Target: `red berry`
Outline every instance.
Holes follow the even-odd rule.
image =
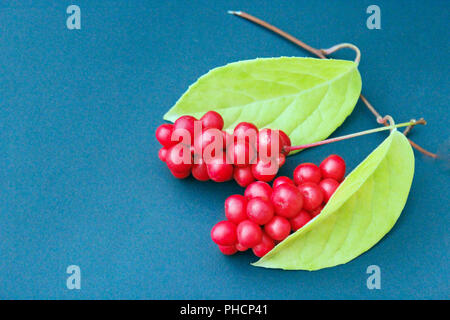
[[[324,207],[324,205],[322,204],[320,205],[315,209],[308,212],[310,213],[312,217],[314,217],[321,213],[321,212]]]
[[[235,245],[237,241],[237,230],[236,225],[231,222],[227,221],[220,221],[212,228],[211,233],[211,237],[214,242],[219,245],[224,246],[228,246]]]
[[[197,135],[195,138],[194,146],[194,150],[205,158],[207,152],[203,153],[206,147],[210,146],[207,150],[211,150],[210,154],[214,157],[216,148],[222,150],[225,148],[225,137],[222,131],[214,128],[208,128],[203,130],[201,134]],[[216,146],[215,144],[219,144]]]
[[[257,141],[257,137],[258,131],[257,127],[251,123],[245,122],[241,122],[234,128],[234,132],[233,135],[235,139],[235,140],[243,137],[246,136],[244,141],[248,142],[254,140],[255,142]],[[251,137],[252,135],[254,139],[250,139],[247,137]]]
[[[241,167],[249,165],[251,163],[255,163],[257,155],[254,149],[250,147],[248,142],[238,141],[234,143],[227,145],[227,153],[228,161],[232,163],[236,166]]]
[[[256,164],[252,164],[252,173],[256,180],[258,180],[268,182],[273,180],[277,174],[278,172],[279,167],[276,161],[271,161],[269,160],[265,161],[261,159],[259,159]]]
[[[279,154],[277,160],[279,168],[280,168],[284,165],[286,160],[286,156],[283,154]]]
[[[265,128],[259,132],[258,137],[258,154],[264,158],[269,157],[276,156],[282,152],[283,143],[278,131]]]
[[[168,167],[171,171],[181,174],[183,173],[190,172],[192,165],[192,156],[189,148],[185,146],[180,143],[169,148],[167,151],[165,159]]]
[[[226,131],[222,131],[222,132],[224,136],[225,142],[225,146],[227,146],[232,142],[233,142],[234,139],[232,134],[231,134]]]
[[[178,179],[182,179],[187,178],[190,174],[191,172],[190,171],[182,172],[177,172],[170,170],[170,171],[174,177]]]
[[[199,163],[194,163],[192,169],[192,174],[194,178],[200,181],[205,181],[209,180],[209,176],[207,170],[207,166],[203,159],[200,157],[195,161]]]
[[[328,178],[323,180],[319,183],[319,186],[321,189],[323,193],[324,197],[324,201],[327,202],[335,191],[339,186],[339,184],[336,180]]]
[[[171,138],[174,128],[172,124],[162,124],[157,128],[156,133],[156,137],[159,143],[165,147],[169,147],[177,143],[177,141],[172,141]]]
[[[294,171],[294,180],[297,185],[308,182],[318,183],[320,182],[322,177],[321,175],[321,171],[318,166],[312,163],[304,163],[299,165],[298,165]]]
[[[236,224],[236,225],[243,221],[247,219],[247,200],[244,196],[240,195],[230,195],[225,201],[225,214],[228,220]]]
[[[248,201],[247,208],[246,212],[249,219],[250,220],[260,225],[264,225],[272,219],[274,215],[274,208],[271,202],[264,198],[253,198]]]
[[[239,243],[238,244],[237,242],[236,247],[237,250],[242,252],[248,250],[248,247],[246,247],[242,245]]]
[[[272,187],[275,188],[280,185],[285,183],[294,185],[294,182],[289,178],[285,176],[281,176],[277,178],[273,181]]]
[[[240,223],[237,228],[237,235],[238,241],[241,245],[246,247],[251,248],[255,246],[261,242],[262,238],[262,231],[260,227],[255,223],[249,220],[245,220]]]
[[[235,167],[234,169],[233,176],[236,182],[242,187],[246,187],[254,181],[255,181],[255,179],[252,173],[250,165],[246,167]]]
[[[191,140],[190,138],[191,144],[192,144],[194,140],[194,123],[198,120],[194,117],[188,115],[182,116],[175,121],[173,126],[174,130],[174,134],[175,132],[176,134],[178,129],[178,134],[183,134],[183,132],[179,129],[182,129],[187,130],[190,135]]]
[[[271,200],[274,206],[276,214],[283,217],[289,218],[293,217],[299,213],[303,206],[303,197],[301,193],[296,186],[286,183],[280,185],[273,189]]]
[[[166,161],[166,157],[168,149],[169,148],[163,147],[159,150],[158,155],[159,159],[164,162]]]
[[[235,245],[227,246],[218,245],[220,251],[225,255],[232,255],[236,253],[237,251],[237,249]]]
[[[180,117],[174,122],[174,130],[179,129],[185,129],[189,131],[189,132],[193,132],[194,128],[194,122],[198,120],[194,117],[189,115],[185,115]]]
[[[324,197],[322,191],[318,185],[314,183],[310,182],[308,182],[298,186],[298,188],[303,195],[303,208],[309,211],[311,211],[315,209],[321,205],[324,199]]]
[[[301,210],[298,215],[297,215],[289,220],[291,227],[292,230],[295,231],[301,228],[302,227],[312,219],[312,217],[307,211],[303,210]]]
[[[221,115],[218,113],[214,111],[209,111],[203,115],[200,119],[204,128],[215,128],[221,130],[222,130],[224,125],[224,121]]]
[[[331,155],[324,159],[320,165],[320,167],[321,173],[323,178],[330,178],[340,182],[342,181],[345,175],[345,171],[346,167],[345,162],[340,156],[336,155]]]
[[[279,134],[281,139],[282,145],[282,155],[283,153],[286,157],[289,153],[289,147],[291,147],[291,141],[289,137],[284,131],[280,130],[279,129]]]
[[[264,227],[264,229],[268,236],[270,236],[273,240],[277,240],[280,241],[286,238],[289,234],[291,230],[291,226],[289,222],[286,218],[279,216],[274,216],[272,220],[267,223]]]
[[[224,182],[232,179],[233,175],[233,169],[234,169],[232,164],[227,163],[225,154],[221,154],[223,155],[220,157],[215,157],[208,163],[207,164],[207,170],[208,174],[211,179],[212,180],[216,182]]]
[[[263,233],[262,239],[261,242],[252,248],[253,253],[258,257],[262,257],[266,254],[271,250],[273,249],[275,245],[274,242],[267,234]]]
[[[264,198],[268,200],[270,200],[272,192],[272,189],[269,184],[266,183],[261,181],[256,181],[252,183],[246,188],[244,195],[248,199],[259,197]]]

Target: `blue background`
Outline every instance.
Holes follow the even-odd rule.
[[[268,270],[249,266],[256,259],[250,252],[230,257],[222,256],[209,238],[211,226],[224,217],[223,202],[228,195],[244,191],[233,182],[222,184],[174,179],[157,156],[158,144],[153,135],[164,114],[193,81],[212,68],[237,60],[278,56],[309,56],[305,51],[259,27],[226,13],[229,9],[246,11],[272,23],[316,47],[328,47],[341,42],[353,42],[363,51],[360,67],[364,93],[382,114],[390,114],[399,122],[423,116],[429,126],[414,128],[410,138],[433,151],[448,152],[449,49],[448,44],[449,1],[443,1],[190,1],[16,1],[0,5],[0,298],[117,299],[322,299],[449,298],[449,210],[448,163],[429,159],[416,152],[416,173],[407,205],[393,230],[373,248],[348,264],[315,272]],[[386,132],[308,150],[289,158],[280,174],[291,175],[297,164],[308,161],[319,163],[327,154],[336,153],[344,156],[350,171],[386,137]],[[332,136],[347,134],[376,126],[374,118],[359,101],[352,115]],[[73,3],[81,6],[82,30],[66,29],[66,7]],[[70,264],[80,265],[82,274],[82,290],[67,290],[66,269]],[[366,268],[373,264],[380,265],[382,290],[368,290]],[[372,3],[381,7],[381,30],[368,30],[366,9]],[[353,59],[353,53],[347,50],[332,57]]]

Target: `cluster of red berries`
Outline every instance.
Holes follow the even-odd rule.
[[[259,181],[251,183],[245,190],[244,196],[240,195],[232,195],[225,200],[225,213],[227,220],[218,222],[211,230],[211,238],[216,243],[223,254],[231,255],[239,251],[245,251],[250,248],[256,256],[261,257],[267,253],[279,242],[285,239],[291,232],[299,229],[320,213],[323,208],[344,178],[346,165],[343,159],[337,155],[330,155],[318,166],[312,163],[301,164],[295,168],[293,179],[283,176],[276,178],[271,186],[265,182]]]
[[[218,182],[222,182],[234,179],[240,186],[245,187],[256,180],[269,182],[274,179],[279,169],[285,162],[285,158],[289,152],[291,142],[288,136],[281,130],[274,130],[266,128],[259,131],[253,123],[241,122],[235,127],[233,134],[223,131],[224,121],[220,114],[210,110],[198,120],[191,116],[181,116],[172,124],[161,124],[156,131],[156,137],[162,146],[159,152],[159,158],[166,164],[173,175],[177,178],[187,178],[191,173],[194,178],[201,181],[212,180]]]

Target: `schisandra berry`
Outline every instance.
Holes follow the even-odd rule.
[[[305,210],[311,211],[319,207],[322,203],[324,199],[324,197],[322,191],[318,185],[314,183],[310,182],[309,182],[299,185],[298,188],[303,196],[303,206]]]
[[[294,185],[294,182],[289,178],[285,176],[281,176],[277,178],[273,181],[272,189],[273,188],[275,188],[280,185],[285,183]]]
[[[267,182],[272,181],[278,172],[279,167],[276,161],[267,160],[259,159],[256,164],[252,164],[252,173],[254,177],[258,180]]]
[[[200,119],[204,128],[215,128],[221,130],[222,130],[224,125],[224,121],[221,115],[218,113],[214,111],[207,111]]]
[[[323,193],[325,202],[329,202],[328,201],[335,191],[339,186],[339,184],[336,180],[329,178],[322,180],[319,184],[319,186],[321,189]]]
[[[178,144],[173,146],[168,149],[165,157],[166,163],[169,169],[173,172],[180,174],[190,173],[192,165],[192,160],[190,150],[186,147],[181,144]]]
[[[269,236],[274,240],[276,240],[280,241],[286,238],[289,234],[291,230],[291,226],[289,222],[286,218],[279,216],[274,216],[271,221],[270,221],[264,226],[264,230],[267,234]]]
[[[282,145],[282,152],[286,157],[289,153],[289,149],[291,146],[291,141],[289,137],[284,131],[280,130],[279,129],[279,134],[281,139]]]
[[[331,155],[329,156],[323,160],[319,167],[320,167],[321,173],[323,178],[330,178],[340,182],[344,179],[345,171],[346,167],[345,162],[340,156],[336,155]]]
[[[303,163],[296,167],[294,171],[294,180],[297,185],[308,182],[318,183],[320,182],[322,178],[321,171],[318,166],[312,163]]]
[[[168,149],[169,148],[163,147],[159,150],[158,155],[159,159],[164,162],[166,161],[166,157]]]
[[[220,251],[225,255],[232,255],[236,253],[237,251],[237,249],[235,245],[227,246],[218,245]]]
[[[237,227],[237,237],[238,241],[241,245],[246,247],[251,248],[255,246],[261,242],[262,238],[262,231],[259,225],[249,220],[243,220]]]
[[[170,170],[171,174],[176,178],[179,179],[183,179],[187,178],[190,174],[191,173],[190,171],[182,172],[177,172]]]
[[[236,167],[234,168],[233,177],[236,182],[242,187],[246,187],[256,180],[255,179],[252,173],[250,165],[246,167]]]
[[[313,217],[314,217],[321,213],[322,209],[324,208],[324,204],[319,205],[316,209],[309,211],[309,212],[312,216]]]
[[[211,159],[210,163],[207,163],[207,171],[210,178],[212,180],[216,182],[224,182],[232,179],[233,175],[233,165],[229,163],[227,163],[225,154],[224,154],[220,157],[215,157]]]
[[[283,154],[279,154],[277,158],[278,166],[280,168],[284,165],[286,160],[286,156]]]
[[[247,213],[248,219],[260,225],[264,225],[272,219],[274,215],[274,208],[271,202],[264,198],[253,198],[248,201],[247,208]]]
[[[250,136],[254,136],[257,140],[258,131],[257,127],[254,124],[246,122],[240,122],[234,129],[233,135],[235,140],[238,140],[240,136],[241,137],[248,136],[244,139],[248,142],[252,140],[250,139],[246,138]]]
[[[312,216],[305,210],[301,210],[296,216],[290,219],[289,220],[291,227],[292,231],[295,231],[301,228],[302,227],[312,219]]]
[[[290,218],[294,217],[302,209],[303,205],[303,198],[302,193],[298,190],[296,186],[286,183],[278,186],[274,188],[272,193],[271,200],[275,209],[276,214],[283,217]]]
[[[174,128],[172,124],[161,124],[157,129],[155,134],[158,141],[161,145],[167,148],[177,143],[177,141],[172,141],[171,139]]]
[[[228,220],[236,224],[236,225],[243,221],[247,219],[247,200],[244,196],[240,195],[230,195],[225,201],[225,214]]]
[[[184,132],[181,131],[181,129],[187,130],[187,131],[190,135],[191,140],[191,144],[193,143],[194,139],[194,123],[198,120],[194,117],[187,115],[183,116],[182,116],[175,121],[173,125],[174,131],[174,133],[176,133],[182,136]]]
[[[248,142],[240,141],[236,141],[235,143],[227,145],[227,156],[229,161],[238,167],[243,167],[247,166],[251,163],[255,162],[257,155],[256,150],[250,146]]]
[[[192,167],[192,174],[194,178],[200,181],[205,181],[209,180],[209,176],[207,170],[207,166],[203,159],[200,157],[195,161],[199,163],[194,163]]]
[[[236,244],[236,249],[239,251],[243,252],[248,250],[249,248],[244,246],[239,243]]]
[[[237,230],[236,225],[231,222],[227,221],[220,221],[212,228],[211,233],[211,237],[214,242],[219,245],[224,246],[231,246],[236,244],[237,240]]]
[[[223,130],[222,132],[224,136],[225,140],[225,146],[228,146],[234,139],[233,135],[229,133],[228,132]]]
[[[267,128],[263,128],[265,129],[260,130],[258,136],[258,152],[263,155],[269,157],[276,156],[282,152],[283,143],[279,134],[278,130],[272,130]],[[272,147],[274,147],[277,149],[272,150]]]
[[[265,182],[260,181],[256,181],[252,183],[246,188],[244,195],[248,199],[259,197],[264,198],[268,200],[270,200],[272,192],[272,187],[271,189],[270,185]]]
[[[262,257],[275,247],[274,246],[274,241],[265,233],[263,233],[261,242],[252,248],[253,253],[258,257]]]
[[[218,149],[223,150],[225,147],[225,137],[222,131],[215,128],[207,128],[202,131],[202,133],[195,137],[194,142],[194,151],[205,157],[204,151],[207,147],[213,143],[218,144]],[[215,144],[209,148],[211,148],[212,152],[210,152],[212,156],[215,156]]]

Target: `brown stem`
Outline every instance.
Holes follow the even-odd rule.
[[[323,53],[332,48],[326,50],[320,49],[321,50],[312,47],[291,35],[276,27],[266,22],[247,13],[240,11],[228,11],[228,13],[235,15],[250,21],[267,29],[275,33],[297,45],[301,47],[307,51],[313,54],[322,59],[327,59],[326,55]],[[383,119],[383,118],[364,96],[361,93],[360,98],[372,114],[376,117],[377,121],[381,124],[388,125]],[[410,143],[415,149],[424,154],[433,158],[437,158],[437,155],[426,150],[415,143],[412,140],[408,139]],[[405,130],[405,134],[408,134],[411,128]]]
[[[325,55],[323,55],[321,51],[310,46],[298,39],[276,27],[262,20],[244,12],[240,11],[228,11],[229,14],[233,14],[246,19],[265,28],[270,30],[275,33],[292,42],[313,54],[323,59],[327,59]]]
[[[403,133],[405,136],[409,133],[412,128],[412,126],[408,126],[404,131]],[[426,121],[422,118],[421,118],[417,121],[422,121],[426,123]],[[415,121],[415,119],[411,119],[411,121]]]
[[[420,146],[414,142],[410,139],[408,138],[409,143],[410,141],[411,146],[415,148],[417,150],[423,154],[436,159],[437,157],[438,159],[438,155],[430,152]]]

